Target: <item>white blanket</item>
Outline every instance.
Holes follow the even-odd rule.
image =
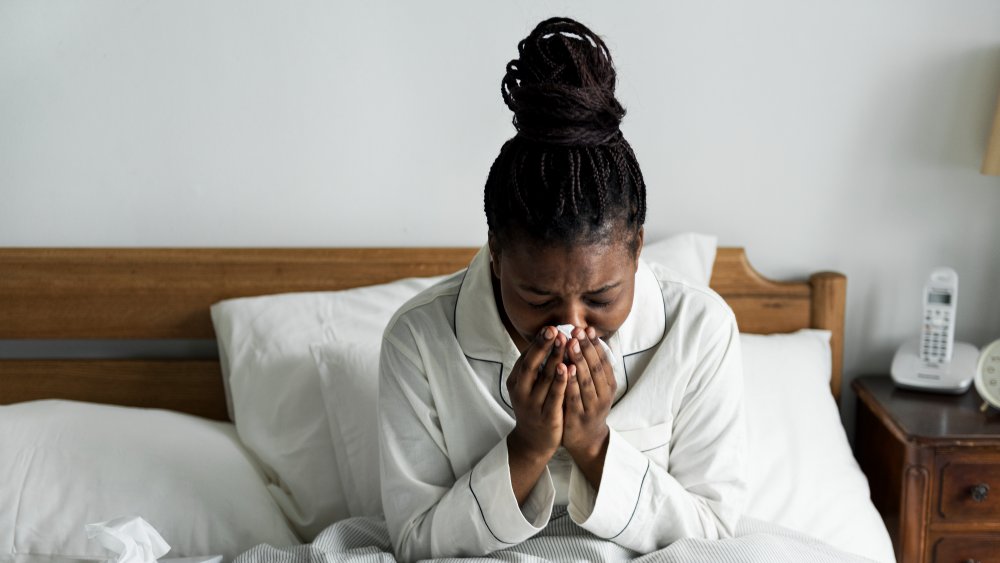
[[[506,561],[510,562],[581,561],[656,563],[706,561],[727,563],[732,562],[867,562],[871,560],[844,552],[797,532],[747,517],[742,519],[733,538],[722,540],[685,539],[650,554],[641,555],[604,540],[599,539],[573,524],[563,507],[557,507],[548,526],[536,536],[516,546],[481,557],[461,559],[439,559],[434,561]],[[319,534],[311,544],[282,548],[260,545],[240,555],[234,563],[394,562],[391,543],[384,521],[376,518],[351,518],[332,525]]]

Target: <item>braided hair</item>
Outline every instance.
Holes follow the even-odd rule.
[[[566,245],[604,243],[624,238],[636,252],[646,210],[645,185],[635,155],[618,127],[626,111],[614,96],[616,74],[609,50],[601,38],[581,23],[568,18],[553,18],[540,22],[530,34],[518,44],[518,58],[508,63],[501,87],[502,98],[512,113],[516,135],[504,143],[490,170],[485,187],[485,210],[491,237],[496,237],[501,246],[518,237],[534,243]]]

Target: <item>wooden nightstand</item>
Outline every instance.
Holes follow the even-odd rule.
[[[1000,411],[980,412],[981,399],[973,388],[959,396],[896,389],[888,376],[856,378],[852,384],[858,398],[855,450],[859,463],[869,481],[872,499],[887,524],[899,562],[1000,562]]]

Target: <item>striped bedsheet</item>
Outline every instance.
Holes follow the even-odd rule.
[[[844,552],[802,534],[771,524],[746,517],[738,524],[735,537],[723,540],[683,539],[651,554],[639,554],[607,541],[595,537],[573,523],[564,509],[555,511],[547,527],[536,536],[514,547],[491,553],[484,557],[435,559],[439,562],[505,561],[518,563],[599,561],[604,562],[630,561],[640,563],[665,563],[703,561],[726,563],[733,562],[867,562],[871,560]],[[319,534],[311,544],[289,547],[276,547],[262,544],[240,555],[233,563],[293,563],[394,562],[391,543],[384,520],[376,518],[351,518],[332,525]]]

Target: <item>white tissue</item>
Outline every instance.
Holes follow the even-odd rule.
[[[88,539],[96,540],[107,550],[109,557],[108,561],[115,563],[155,563],[157,559],[169,551],[170,547],[153,527],[139,516],[131,517],[127,516],[117,518],[104,522],[87,524],[85,528]]]
[[[617,365],[617,361],[609,346],[602,339],[598,339],[598,341],[604,351],[606,364],[613,369],[613,366]]]
[[[613,366],[617,365],[617,361],[609,346],[605,343],[603,339],[597,339],[604,352],[606,361],[607,361],[608,365]],[[557,330],[566,336],[567,339],[572,338],[572,333],[576,326],[569,324],[555,326]]]

